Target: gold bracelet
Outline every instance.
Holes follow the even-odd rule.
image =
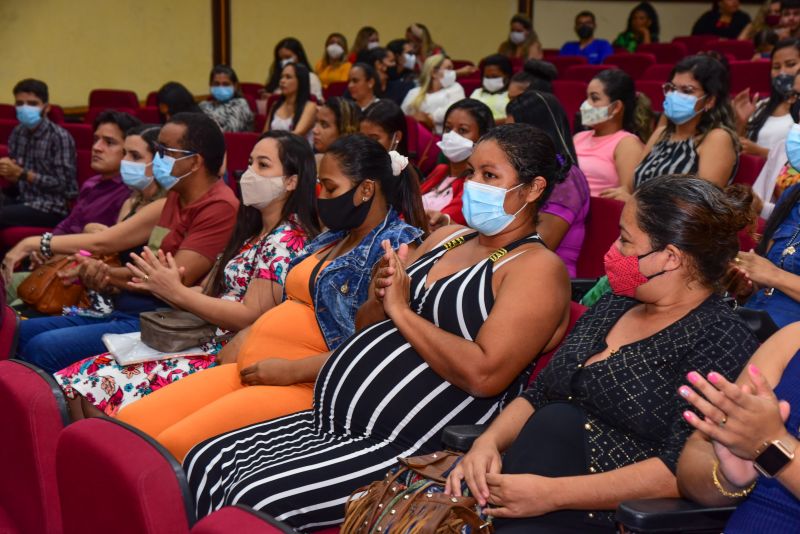
[[[757,483],[757,479],[748,487],[740,491],[732,492],[727,491],[722,485],[718,477],[719,461],[715,461],[712,471],[713,482],[720,494],[728,498],[740,498],[748,496],[754,489]]]

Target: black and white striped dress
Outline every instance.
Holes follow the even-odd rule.
[[[675,174],[695,174],[699,168],[699,158],[693,137],[679,141],[671,141],[665,138],[654,144],[650,152],[635,170],[634,179],[634,188],[638,187],[650,179],[661,176]]]
[[[515,398],[527,381],[530,368],[501,394],[490,398],[475,398],[434,373],[388,319],[356,333],[330,356],[316,380],[313,409],[258,424],[212,438],[194,447],[183,461],[200,517],[227,505],[242,503],[263,511],[303,531],[341,523],[347,498],[354,489],[383,477],[398,457],[429,453],[441,448],[440,435],[446,425],[486,423],[498,413],[504,403]],[[411,308],[443,330],[472,341],[477,335],[493,306],[492,273],[506,262],[494,263],[505,254],[502,249],[487,259],[426,286],[427,274],[446,251],[478,235],[474,234],[448,241],[426,254],[408,268],[411,284]],[[505,247],[506,252],[524,243],[543,243],[535,234]]]

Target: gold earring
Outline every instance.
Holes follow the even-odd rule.
[[[368,199],[368,197],[362,197],[362,202],[366,202]]]

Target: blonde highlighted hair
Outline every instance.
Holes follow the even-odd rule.
[[[411,108],[417,111],[420,110],[426,96],[429,92],[433,81],[434,74],[441,66],[448,57],[442,54],[437,54],[426,59],[422,67],[419,80],[419,92],[411,103]]]

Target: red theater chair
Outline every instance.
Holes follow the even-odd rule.
[[[655,55],[657,63],[664,64],[675,64],[683,58],[689,55],[686,46],[680,42],[674,42],[672,43],[645,43],[637,46],[637,52],[648,53]]]
[[[747,61],[751,60],[755,53],[753,41],[749,40],[718,40],[708,44],[706,49],[716,51],[722,54],[730,54],[738,60]]]
[[[135,92],[127,90],[99,89],[94,89],[89,96],[89,108],[120,108],[139,109],[139,101]]]
[[[546,59],[555,66],[560,76],[563,76],[567,69],[573,66],[584,65],[588,64],[587,58],[583,56],[562,56],[556,55],[556,56]]]
[[[610,65],[577,65],[568,68],[559,78],[563,80],[569,80],[580,81],[588,84],[598,73],[611,68],[617,68],[616,66]]]
[[[589,214],[586,223],[586,232],[583,244],[576,264],[576,274],[578,278],[596,278],[605,275],[604,262],[604,257],[610,246],[619,236],[619,222],[624,203],[617,200],[591,196]]]
[[[3,481],[0,485],[0,533],[39,533],[58,534],[62,532],[61,515],[56,477],[56,444],[59,434],[69,422],[65,400],[60,388],[49,374],[27,363],[14,360],[0,362],[0,405],[4,406],[0,414],[0,424],[4,437],[0,441],[0,465]]]
[[[637,53],[613,54],[609,55],[604,59],[603,63],[607,65],[615,65],[625,72],[635,80],[641,77],[648,67],[657,63],[656,56],[652,54],[636,52]]]

